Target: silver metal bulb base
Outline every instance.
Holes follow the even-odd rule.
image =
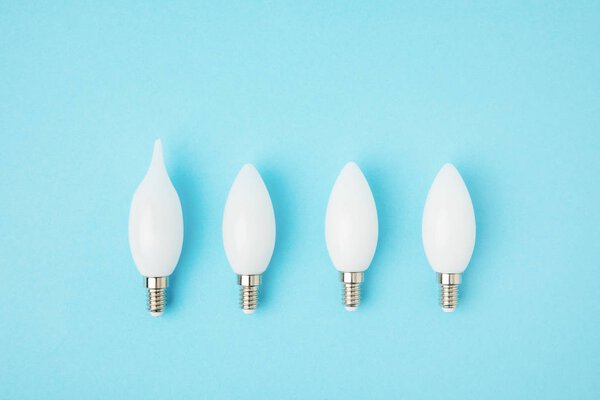
[[[441,286],[441,307],[444,312],[454,312],[458,304],[458,295],[459,285],[461,282],[461,273],[438,273],[438,280]]]
[[[345,307],[347,311],[355,311],[360,304],[361,286],[360,286],[364,279],[364,272],[341,272],[341,280],[343,284],[343,302]]]
[[[258,305],[258,287],[261,283],[261,275],[238,275],[238,283],[240,286],[240,304],[241,308],[245,314],[251,314],[255,312]]]
[[[144,284],[148,291],[148,297],[147,306],[150,313],[153,317],[157,317],[162,315],[166,306],[166,289],[168,285],[168,277],[144,277]]]

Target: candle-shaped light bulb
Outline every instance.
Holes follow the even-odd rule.
[[[444,312],[453,312],[458,304],[458,286],[461,281],[461,275],[469,264],[474,248],[476,233],[475,217],[472,202],[466,186],[457,169],[451,164],[445,164],[437,175],[429,191],[423,212],[422,229],[422,237],[425,253],[431,267],[438,273],[438,277],[441,288],[441,305]]]
[[[259,173],[253,165],[245,164],[236,177],[229,192],[224,211],[222,231],[225,253],[231,267],[238,276],[238,282],[241,292],[241,307],[244,313],[251,314],[256,310],[258,303],[258,287],[261,282],[261,275],[269,265],[274,249],[276,234],[276,228],[273,208],[268,191]]]
[[[183,242],[183,220],[180,200],[170,180],[164,164],[162,146],[161,141],[156,139],[151,163],[147,173],[135,192],[131,204],[129,219],[129,240],[132,257],[139,271],[144,277],[145,286],[148,290],[148,307],[152,316],[159,316],[163,313],[166,303],[166,295],[165,291],[168,284],[168,276],[172,274],[179,260]]]
[[[340,271],[344,290],[343,300],[346,310],[355,311],[360,302],[360,285],[364,278],[364,271],[369,267],[374,256],[378,239],[378,222],[376,206],[370,187],[364,175],[356,163],[350,161],[341,171],[332,189],[327,206],[325,228],[326,242],[330,257],[336,269]]]

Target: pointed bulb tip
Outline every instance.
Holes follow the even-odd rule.
[[[448,169],[448,168],[452,169],[456,169],[455,165],[453,163],[449,162],[448,162],[444,164],[441,169]]]
[[[163,157],[163,148],[162,144],[161,139],[156,139],[154,143],[154,145],[152,159],[153,162],[158,160],[162,161]]]
[[[339,175],[360,175],[364,176],[364,175],[361,169],[357,163],[353,161],[349,161],[351,162],[346,163],[342,169],[342,170]]]
[[[360,168],[356,162],[354,161],[350,161],[345,164],[344,169],[350,168],[354,168],[360,170]]]
[[[246,177],[250,176],[253,177],[258,176],[262,181],[262,178],[259,171],[258,170],[253,164],[249,163],[245,163],[240,170],[238,174],[238,176],[242,176]]]

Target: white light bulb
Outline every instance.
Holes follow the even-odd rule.
[[[275,218],[270,196],[264,183],[259,173],[253,165],[245,164],[236,177],[231,188],[226,202],[223,219],[223,240],[225,252],[232,269],[238,276],[238,282],[241,287],[241,306],[244,313],[249,314],[255,312],[258,302],[258,289],[261,279],[261,275],[269,265],[274,249],[276,234]]]
[[[344,305],[348,311],[355,311],[360,302],[360,284],[364,279],[363,273],[370,265],[375,253],[378,239],[378,222],[376,206],[370,187],[365,177],[356,163],[350,161],[344,167],[337,178],[330,195],[327,207],[325,229],[326,242],[330,257],[336,269],[341,272],[341,278],[344,285]]]
[[[443,311],[448,312],[454,311],[458,302],[458,286],[461,281],[461,275],[469,264],[474,248],[476,233],[475,217],[472,202],[466,186],[457,169],[451,164],[445,164],[437,175],[429,191],[423,212],[422,231],[422,238],[425,252],[430,265],[438,274],[442,290],[441,303]]]
[[[151,164],[144,178],[138,187],[133,197],[130,210],[129,223],[129,240],[132,257],[139,271],[144,277],[145,285],[148,290],[148,307],[152,316],[159,316],[163,313],[166,302],[166,296],[165,291],[168,284],[168,276],[172,274],[179,260],[183,242],[183,220],[180,200],[170,180],[164,164],[161,140],[155,140]]]

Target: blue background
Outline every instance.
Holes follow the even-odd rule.
[[[427,4],[384,2],[236,2],[216,5],[175,2],[32,3],[0,2],[0,274],[0,384],[3,399],[114,398],[471,398],[600,398],[600,253],[600,2],[436,2]],[[163,139],[167,167],[181,198],[185,221],[185,241],[181,259],[171,281],[168,310],[161,319],[152,319],[145,310],[145,289],[128,251],[127,228],[130,199],[148,166],[155,137]],[[429,185],[444,162],[455,162],[471,191],[478,224],[477,246],[461,287],[461,304],[453,316],[439,311],[437,279],[424,258],[420,235],[421,212]],[[221,246],[221,221],[224,202],[235,175],[244,162],[253,162],[263,175],[275,207],[278,237],[273,259],[264,277],[259,312],[247,317],[238,308],[238,288]],[[324,240],[324,214],[329,191],[343,164],[357,160],[372,186],[380,216],[380,239],[376,256],[365,278],[363,303],[357,313],[344,312],[339,277],[330,263]]]

